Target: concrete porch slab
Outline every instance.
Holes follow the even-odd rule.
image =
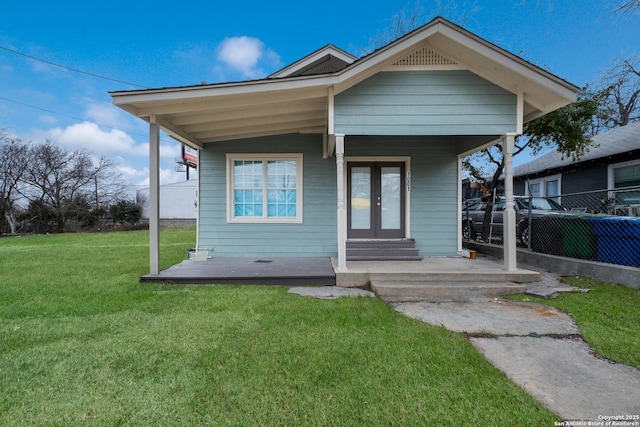
[[[540,272],[522,269],[509,272],[505,271],[501,262],[491,259],[482,258],[472,259],[460,257],[429,257],[419,261],[347,261],[347,271],[338,271],[336,258],[330,259],[336,274],[336,286],[351,287],[367,285],[373,280],[436,282],[504,282],[527,283],[540,281]]]

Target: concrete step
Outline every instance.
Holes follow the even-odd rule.
[[[388,255],[401,256],[418,256],[419,250],[415,248],[395,248],[391,249],[387,248],[348,248],[347,251],[347,257],[370,256],[384,256]]]
[[[347,255],[347,260],[350,261],[421,261],[423,258],[416,254],[414,255],[396,255],[398,254],[390,255],[385,254],[369,255]]]
[[[445,282],[431,281],[427,282],[409,281],[392,281],[371,279],[371,288],[381,299],[387,302],[402,302],[425,301],[434,302],[457,301],[467,301],[480,298],[493,298],[524,293],[526,287],[524,285],[510,282]]]
[[[409,282],[426,283],[443,282],[447,283],[456,282],[488,283],[493,282],[508,282],[525,283],[536,282],[540,280],[540,275],[538,272],[526,271],[509,272],[497,270],[492,272],[483,271],[481,274],[476,271],[456,271],[440,272],[436,271],[427,273],[423,272],[401,272],[369,273],[370,281]]]
[[[403,239],[401,240],[373,240],[351,241],[347,242],[346,255],[348,261],[418,261],[422,259],[419,255],[419,250],[415,248],[415,241],[412,239]]]
[[[402,239],[400,240],[363,240],[347,241],[346,245],[348,249],[355,248],[415,248],[415,239]]]

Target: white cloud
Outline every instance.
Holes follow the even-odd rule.
[[[103,130],[96,123],[86,122],[71,125],[63,129],[58,127],[51,129],[45,133],[45,136],[61,144],[73,149],[82,149],[94,153],[104,155],[117,155],[121,158],[131,156],[146,157],[149,153],[149,142],[138,143],[124,131],[117,129]],[[180,145],[177,143],[161,143],[160,148],[160,158],[172,160],[180,155]]]
[[[129,128],[129,124],[131,121],[131,115],[119,109],[110,103],[102,102],[89,102],[84,114],[85,118],[94,120],[103,125],[118,128]]]
[[[261,66],[263,64],[272,67],[278,65],[280,61],[279,57],[274,51],[267,49],[262,41],[253,37],[242,36],[227,38],[219,45],[217,59],[225,65],[234,70],[242,73],[244,77],[253,78],[257,78],[261,77],[265,74]],[[217,66],[214,70],[218,70]]]
[[[120,153],[131,154],[136,152],[137,148],[134,140],[123,131],[116,129],[105,131],[99,128],[97,124],[89,122],[81,122],[83,123],[74,124],[63,129],[59,128],[52,129],[47,132],[47,136],[53,140],[71,148],[78,149],[83,149],[92,152],[102,154]]]
[[[57,122],[58,120],[54,117],[50,115],[41,115],[40,117],[39,115],[39,120],[44,123],[48,124],[52,124]]]

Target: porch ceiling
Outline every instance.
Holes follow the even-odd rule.
[[[126,110],[147,121],[158,123],[173,137],[191,146],[201,148],[204,143],[296,132],[303,133],[326,133],[328,117],[328,89],[322,85],[306,90],[294,89],[268,90],[245,93],[219,94],[224,85],[214,87],[219,90],[214,96],[211,92],[211,86],[185,88],[185,90],[166,93],[174,96],[155,97],[148,92],[148,97],[137,97],[130,93],[130,100],[119,98],[117,104]],[[138,95],[144,95],[143,90]]]

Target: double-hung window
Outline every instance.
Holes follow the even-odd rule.
[[[617,204],[626,205],[640,205],[640,173],[640,160],[636,160],[609,165],[609,189],[614,189],[618,190],[615,195]]]
[[[555,175],[529,181],[525,188],[525,194],[534,197],[547,197],[552,199],[557,202],[560,202],[559,197],[561,189],[561,175]]]
[[[302,154],[227,154],[228,186],[227,209],[229,222],[302,223]]]

